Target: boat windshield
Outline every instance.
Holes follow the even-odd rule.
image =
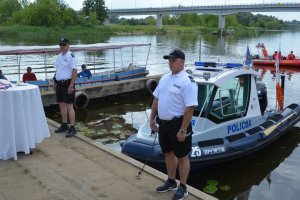
[[[250,97],[251,79],[251,75],[243,75],[237,76],[229,80],[224,84],[220,87],[209,84],[198,83],[198,105],[195,109],[194,116],[198,116],[207,118],[212,121],[216,123],[220,123],[245,116],[246,116]]]
[[[208,110],[208,118],[212,121],[216,123],[221,123],[227,121],[245,116],[248,107],[249,101],[251,81],[251,75],[242,75],[233,78],[229,80],[222,86],[214,89],[213,95],[213,99]]]
[[[203,116],[205,112],[207,109],[208,104],[211,97],[214,86],[213,85],[203,84],[198,84],[198,105],[195,109],[195,111],[194,115],[198,115]]]

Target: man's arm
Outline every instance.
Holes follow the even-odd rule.
[[[188,106],[190,107],[186,107],[183,118],[182,124],[180,129],[177,134],[177,137],[178,141],[184,141],[187,133],[187,129],[191,121],[194,111],[194,106]]]
[[[184,113],[183,121],[182,122],[181,129],[186,130],[187,130],[188,127],[191,121],[194,111],[194,106],[189,106],[191,107],[187,107]]]
[[[89,69],[88,71],[88,77],[89,79],[92,75]]]
[[[68,90],[68,94],[70,94],[74,91],[73,86],[74,88],[75,81],[77,77],[77,69],[73,69],[72,73],[71,80]]]

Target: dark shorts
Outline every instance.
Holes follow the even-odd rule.
[[[71,80],[70,78],[69,80],[61,81],[57,81],[56,90],[56,99],[58,103],[65,102],[63,103],[69,104],[73,104],[75,99],[75,90],[73,92],[72,94],[68,94],[68,88],[70,84]],[[75,87],[76,86],[72,87],[75,89]]]
[[[173,151],[176,156],[176,157],[180,158],[185,156],[188,155],[191,150],[192,142],[192,134],[189,135],[183,142],[179,142],[176,136],[181,127],[182,121],[183,118],[175,118],[175,119],[168,121],[159,120],[159,142],[163,153],[168,153],[172,151]],[[192,128],[191,123],[188,128],[187,133],[192,132]]]

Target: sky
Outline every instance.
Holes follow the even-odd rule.
[[[287,3],[299,3],[300,5],[300,0],[105,0],[105,4],[109,9],[126,8],[134,8],[157,7],[161,7],[180,6],[178,5],[187,6],[191,6],[212,5],[218,5],[222,4],[225,5],[248,4],[257,4],[280,3],[282,4]],[[300,21],[300,17],[299,13],[285,12],[280,13],[259,13],[265,15],[271,15],[283,20],[288,21],[295,19]],[[75,10],[79,10],[82,8],[82,4],[84,0],[65,0],[66,3]],[[256,12],[252,14],[257,14]]]

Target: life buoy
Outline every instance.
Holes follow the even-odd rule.
[[[276,90],[278,103],[280,110],[283,110],[283,96],[282,89],[279,83],[277,83],[276,86]]]
[[[146,83],[146,88],[145,88],[147,93],[152,95],[158,84],[156,80],[154,79],[148,79]]]
[[[85,108],[88,104],[89,100],[88,96],[85,92],[79,91],[77,91],[75,95],[74,107],[77,109],[81,109]]]

